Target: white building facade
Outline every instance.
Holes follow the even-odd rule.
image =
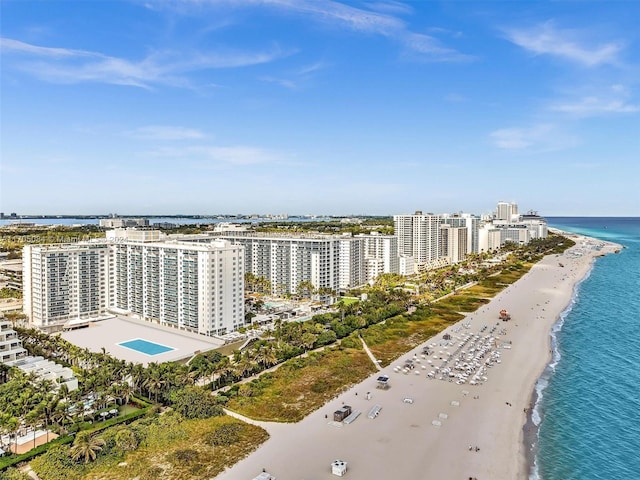
[[[466,226],[455,227],[448,224],[442,224],[440,233],[441,245],[440,249],[441,253],[441,257],[445,257],[449,259],[449,263],[453,264],[461,262],[466,258],[468,251],[468,231]]]
[[[14,362],[20,359],[24,358],[28,355],[27,350],[23,347],[22,342],[19,338],[17,332],[14,330],[10,321],[0,318],[0,363],[6,364],[10,362]]]
[[[210,243],[202,244],[175,241],[159,242],[138,242],[128,241],[110,244],[110,285],[109,306],[112,311],[132,314],[157,323],[206,335],[221,335],[236,330],[244,325],[244,249],[223,240],[216,240]]]
[[[32,325],[47,330],[60,330],[66,323],[74,320],[95,318],[109,313],[130,314],[149,321],[206,335],[225,334],[244,326],[244,248],[219,239],[205,244],[162,240],[158,231],[120,231],[111,233],[106,240],[75,244],[26,246],[23,251],[24,311]]]
[[[441,216],[430,214],[423,215],[421,211],[417,211],[412,215],[394,215],[394,232],[398,239],[398,250],[399,256],[408,256],[413,257],[415,262],[419,265],[438,259],[440,256],[440,232]]]
[[[41,245],[28,245],[23,248],[23,303],[24,311],[33,325],[42,328],[63,324],[68,320],[93,317],[106,313],[108,305],[108,249],[106,244],[77,243],[77,244]]]
[[[369,235],[359,235],[354,238],[358,239],[362,239],[364,244],[365,278],[367,282],[373,282],[380,275],[386,273],[400,273],[400,265],[398,249],[398,238],[393,235],[382,235],[373,233]]]
[[[338,236],[304,235],[298,236],[248,233],[221,233],[218,237],[245,248],[245,269],[256,276],[265,278],[270,282],[273,291],[281,294],[288,293],[296,293],[301,282],[309,282],[317,289],[340,290],[341,282],[361,282],[357,275],[361,268],[356,262],[360,254],[360,246],[351,244],[352,239]],[[340,262],[348,266],[341,270]],[[204,241],[198,237],[197,242]],[[343,252],[341,256],[341,243]]]

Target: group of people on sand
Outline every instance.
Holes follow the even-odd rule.
[[[473,447],[474,446],[469,445],[468,449],[470,450],[468,451],[472,451],[479,452],[480,450],[481,449],[477,446]]]

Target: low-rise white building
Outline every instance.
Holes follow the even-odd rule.
[[[10,321],[0,318],[0,363],[4,363],[7,364],[26,357],[28,354],[26,349],[22,347],[22,342],[19,338],[17,332],[14,330]]]
[[[406,276],[415,274],[417,271],[416,264],[413,257],[407,256],[399,256],[399,274]]]
[[[38,380],[51,382],[53,388],[57,389],[64,385],[68,388],[68,392],[78,389],[78,381],[72,369],[58,364],[42,357],[29,357],[18,359],[7,364],[18,368],[27,374],[33,374]]]

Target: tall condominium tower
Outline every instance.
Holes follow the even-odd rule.
[[[33,325],[44,328],[54,325],[61,325],[72,319],[89,317],[104,314],[107,309],[108,275],[108,249],[106,244],[80,244],[38,245],[28,245],[23,248],[23,297],[24,311]]]
[[[428,214],[424,215],[420,210],[411,215],[394,215],[394,222],[395,234],[398,238],[398,252],[400,256],[404,256],[413,257],[417,264],[423,264],[439,258],[440,254],[440,232],[441,216],[432,214]]]
[[[441,245],[440,250],[443,257],[449,258],[450,263],[454,264],[464,260],[468,252],[467,247],[467,238],[468,232],[466,227],[457,227],[447,224],[443,224],[440,226],[441,230]]]
[[[463,227],[467,229],[467,236],[466,253],[479,253],[479,232],[480,218],[474,215],[466,213],[457,213],[455,214],[444,214],[442,217],[442,223],[455,227]]]
[[[281,293],[297,293],[297,287],[302,282],[309,282],[317,289],[323,288],[337,291],[355,287],[373,279],[381,273],[397,273],[399,269],[398,263],[397,240],[394,236],[376,235],[359,235],[354,237],[346,235],[317,235],[263,234],[248,232],[225,232],[214,235],[245,247],[246,271],[269,280],[274,291]],[[206,241],[206,239],[194,237],[194,241]]]
[[[387,273],[400,273],[398,249],[398,240],[396,236],[388,235],[370,234],[372,235],[359,235],[355,238],[364,240],[364,248],[365,274],[367,282],[373,282],[380,274]]]

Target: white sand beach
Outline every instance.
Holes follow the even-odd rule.
[[[378,479],[507,480],[528,478],[522,429],[535,383],[550,358],[550,328],[570,302],[574,286],[588,273],[594,257],[617,250],[621,246],[571,234],[577,245],[560,256],[548,256],[532,268],[523,278],[500,293],[488,304],[425,343],[431,350],[429,356],[422,356],[422,345],[404,355],[389,366],[349,390],[296,424],[257,423],[270,432],[271,438],[250,456],[216,477],[220,480],[251,480],[265,469],[279,480],[315,480],[336,478],[331,472],[331,462],[338,459],[348,462],[345,477],[352,480]],[[477,349],[481,342],[494,342],[493,365],[480,375],[478,385],[458,384],[453,381],[427,378],[427,374],[452,354],[448,366],[454,362],[453,352],[465,350],[468,354],[475,339]],[[349,425],[332,423],[333,412],[344,404],[349,405],[362,414]],[[376,389],[376,378],[382,374],[389,375],[390,389]],[[395,371],[407,359],[415,359],[415,368],[407,373]],[[507,322],[498,321],[498,313],[503,308],[508,310],[512,318]],[[370,419],[367,414],[376,404],[382,407],[378,417]],[[442,339],[445,332],[453,336],[449,342]],[[480,361],[485,362],[491,355],[488,351]],[[404,402],[403,398],[411,398],[413,403]]]

